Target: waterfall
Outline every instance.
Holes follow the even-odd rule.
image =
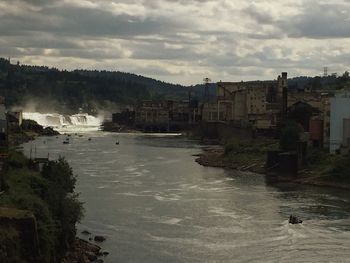
[[[85,113],[81,113],[72,115],[63,115],[55,113],[44,113],[46,114],[35,112],[23,112],[23,118],[33,120],[39,124],[45,127],[51,127],[61,132],[78,132],[91,131],[95,131],[99,130],[103,120],[103,118],[95,117],[91,115]]]

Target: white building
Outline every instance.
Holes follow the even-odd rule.
[[[350,93],[342,93],[344,94],[339,94],[334,97],[330,99],[330,153],[335,153],[342,148],[349,148],[350,137],[348,125],[348,119],[350,119]]]

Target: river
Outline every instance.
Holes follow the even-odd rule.
[[[85,204],[85,216],[78,228],[108,237],[101,247],[111,253],[104,259],[106,263],[124,262],[300,262],[350,262],[350,196],[348,192],[340,190],[288,184],[270,186],[265,183],[264,176],[260,175],[214,168],[206,168],[196,164],[194,155],[202,150],[195,142],[176,136],[132,134],[114,134],[99,132],[85,133],[82,137],[71,135],[71,144],[63,144],[64,135],[49,138],[43,137],[24,145],[24,151],[28,156],[30,151],[38,157],[46,157],[49,152],[51,158],[66,157],[77,176],[77,191],[81,193],[80,198]],[[302,225],[289,225],[288,218],[291,213],[299,215],[304,221]]]

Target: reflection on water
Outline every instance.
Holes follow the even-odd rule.
[[[36,142],[25,144],[25,151],[29,153],[30,145],[36,144],[38,155],[46,155],[49,150],[51,156],[65,155],[78,176],[78,189],[81,193],[81,199],[85,202],[86,216],[78,229],[86,229],[93,233],[105,235],[108,239],[102,246],[111,253],[104,262],[331,262],[345,262],[350,256],[349,248],[350,242],[350,198],[347,192],[329,189],[286,184],[275,186],[266,186],[264,176],[203,167],[195,163],[192,155],[200,152],[200,147],[192,142],[180,137],[168,136],[120,135],[104,133],[95,133],[77,137],[73,136],[69,145],[62,145],[63,138],[39,138]],[[291,213],[298,214],[305,222],[301,225],[288,225],[288,218]],[[115,145],[117,139],[121,144]]]

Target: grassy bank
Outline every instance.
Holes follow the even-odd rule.
[[[295,181],[302,183],[306,183],[323,186],[332,186],[334,187],[350,189],[350,155],[332,155],[325,151],[316,149],[308,149],[307,160],[307,164],[300,174],[298,179]]]
[[[232,136],[222,145],[218,144],[213,146],[206,147],[196,160],[200,164],[204,166],[217,167],[247,171],[264,174],[266,173],[265,166],[268,151],[280,149],[280,141],[278,140],[265,137],[261,137],[254,139],[250,139],[239,136]],[[306,165],[300,171],[297,177],[283,177],[280,179],[292,181],[296,183],[309,184],[321,186],[326,186],[350,189],[350,155],[343,156],[341,155],[332,155],[324,150],[319,149],[307,148]]]
[[[196,161],[202,165],[206,166],[227,168],[260,173],[265,173],[265,164],[267,151],[274,149],[279,146],[276,140],[269,138],[250,139],[239,137],[232,137],[228,139],[225,145],[218,145],[205,148],[203,153],[199,155]]]

